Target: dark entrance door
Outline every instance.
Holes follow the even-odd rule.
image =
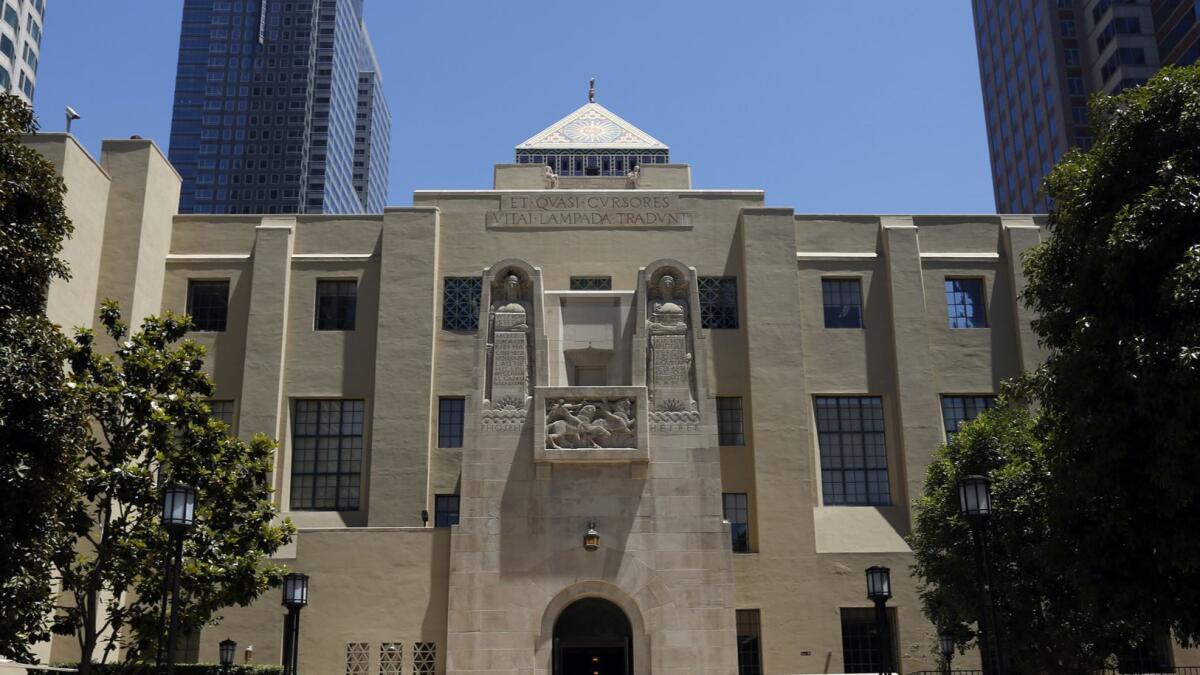
[[[623,611],[613,603],[600,598],[584,598],[567,607],[556,621],[554,632],[554,675],[632,675],[631,625]]]

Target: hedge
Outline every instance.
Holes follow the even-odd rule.
[[[282,675],[283,671],[280,665],[261,664],[241,665],[233,665],[227,670],[218,664],[198,663],[175,664],[176,675]],[[93,664],[91,672],[97,675],[154,675],[158,672],[153,664]],[[55,663],[54,667],[77,669],[78,663]],[[46,671],[28,670],[29,675],[46,675]]]

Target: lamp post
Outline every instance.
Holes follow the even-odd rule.
[[[298,671],[299,635],[300,625],[300,610],[308,604],[308,576],[300,573],[290,573],[284,577],[282,605],[287,608],[288,612],[285,622],[282,666],[283,664],[283,675],[295,675]]]
[[[944,632],[939,634],[938,639],[939,650],[943,660],[942,669],[943,675],[951,675],[951,664],[955,648],[955,638],[950,634]]]
[[[998,641],[993,625],[990,570],[986,537],[991,508],[990,482],[985,476],[969,475],[959,480],[958,485],[960,512],[970,525],[974,544],[978,593],[978,613],[979,643],[983,675],[1001,675]]]
[[[171,484],[164,487],[161,520],[170,537],[174,553],[169,573],[171,615],[167,636],[166,652],[167,656],[166,671],[167,675],[173,675],[175,666],[176,634],[178,627],[178,610],[183,542],[186,534],[195,524],[196,493],[194,488],[180,484]],[[166,612],[166,597],[167,579],[164,588],[163,612]]]
[[[225,672],[228,672],[234,663],[236,649],[237,643],[231,639],[227,638],[219,643],[219,656],[220,664]]]
[[[867,597],[875,603],[878,644],[878,664],[881,674],[893,672],[892,662],[891,638],[886,611],[886,601],[892,597],[890,585],[890,568],[879,566],[873,566],[866,569]]]

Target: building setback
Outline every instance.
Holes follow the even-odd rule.
[[[363,19],[362,0],[185,0],[184,5],[169,156],[184,178],[180,202],[180,213],[256,213],[269,214],[382,212],[386,198],[391,117],[383,91],[382,78]]]
[[[40,50],[47,0],[0,0],[2,16],[0,22],[0,89],[20,97],[32,106],[40,55]]]
[[[766,207],[761,190],[693,190],[688,165],[638,160],[618,140],[667,146],[593,103],[533,138],[531,153],[583,161],[583,174],[562,175],[530,161],[496,165],[493,189],[416,192],[411,206],[358,215],[173,215],[170,204],[180,180],[149,140],[107,141],[98,166],[68,136],[49,134],[29,139],[63,171],[76,237],[65,252],[76,276],[51,288],[50,313],[57,321],[89,326],[99,297],[119,297],[132,324],[165,309],[192,312],[214,382],[213,412],[243,439],[261,431],[280,440],[272,481],[279,507],[300,529],[277,559],[310,576],[310,602],[303,614],[302,671],[311,673],[774,674],[880,672],[873,609],[866,597],[864,569],[879,564],[892,569],[891,631],[897,672],[935,671],[934,628],[922,617],[906,539],[931,454],[959,424],[991,405],[1002,382],[1042,361],[1027,310],[1015,300],[1025,285],[1020,259],[1045,234],[1039,217],[1003,215],[798,215],[790,208]],[[283,619],[276,591],[246,608],[225,608],[221,624],[190,638],[197,659],[215,662],[220,639],[254,645],[255,663],[279,663]],[[47,656],[70,661],[75,640],[55,637]],[[954,665],[977,668],[977,656],[967,653]]]
[[[1075,147],[1089,147],[1092,139],[1087,117],[1087,101],[1094,92],[1115,93],[1143,83],[1163,64],[1190,65],[1200,56],[1200,0],[1033,0],[1024,3],[1007,0],[972,0],[996,207],[1000,213],[1046,212],[1050,205],[1041,191],[1041,181],[1066,150]]]

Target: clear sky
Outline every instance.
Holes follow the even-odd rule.
[[[597,78],[597,101],[670,146],[673,161],[691,164],[695,188],[765,188],[768,203],[807,213],[994,213],[970,4],[964,0],[561,0],[366,0],[366,13],[393,115],[389,204],[409,205],[414,188],[490,188],[493,164],[513,161],[513,146],[585,103],[588,77]],[[100,139],[143,135],[167,150],[182,1],[178,0],[50,0],[35,102],[44,130],[62,130],[64,105],[74,106],[84,117],[72,129],[90,151],[97,153]]]

